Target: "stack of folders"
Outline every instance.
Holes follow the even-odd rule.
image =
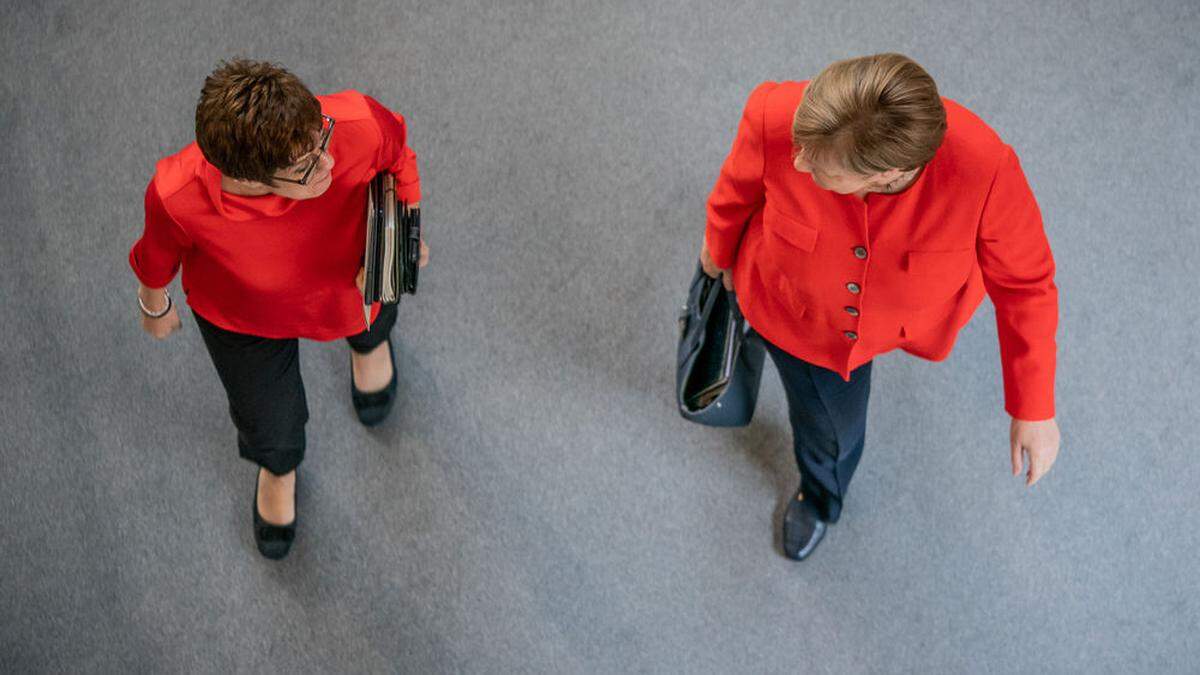
[[[397,304],[403,294],[416,294],[421,239],[420,208],[408,208],[407,202],[397,201],[394,176],[387,172],[380,172],[370,182],[368,191],[366,240],[364,260],[365,280],[363,292],[364,314],[369,329],[370,323],[370,308],[373,303]]]

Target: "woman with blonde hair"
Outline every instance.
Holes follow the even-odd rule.
[[[911,58],[892,52],[835,62],[808,82],[765,82],[750,93],[735,139],[709,197],[701,262],[706,272],[736,291],[741,311],[776,363],[786,392],[800,482],[783,519],[782,548],[793,560],[807,558],[838,517],[864,446],[872,358],[897,348],[929,360],[943,360],[986,293],[996,306],[1006,410],[1011,416],[1009,447],[1013,475],[1020,474],[1024,455],[1028,461],[1026,484],[1033,485],[1053,464],[1060,444],[1054,409],[1057,311],[1055,267],[1038,208],[1014,152],[983,121],[960,104],[940,96],[932,77]]]

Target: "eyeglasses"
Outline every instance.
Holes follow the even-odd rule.
[[[318,147],[315,151],[315,153],[304,170],[300,179],[295,179],[276,176],[272,176],[272,179],[301,185],[305,185],[308,181],[319,162],[322,155],[325,151],[331,137],[335,121],[332,117],[322,114],[324,127],[322,131],[322,137]]]

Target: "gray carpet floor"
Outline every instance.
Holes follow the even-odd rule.
[[[1200,318],[1197,152],[1200,147],[1200,10],[1194,1],[893,3],[551,2],[9,2],[0,20],[0,382],[0,672],[409,672],[1194,673],[1200,671],[1200,542],[1196,331]],[[1064,440],[1057,466],[1032,490],[1011,475],[992,307],[985,303],[944,364],[892,353],[877,360],[866,450],[842,519],[808,562],[786,561],[776,543],[780,509],[796,482],[781,386],[770,369],[755,422],[745,430],[710,430],[685,423],[672,407],[675,316],[701,242],[704,200],[731,142],[745,95],[761,80],[808,79],[834,58],[898,50],[922,62],[946,94],[976,111],[1016,148],[1040,202],[1059,268],[1061,310],[1058,412]],[[142,228],[142,192],[157,159],[189,143],[198,88],[220,59],[239,55],[280,61],[320,93],[356,87],[406,114],[421,163],[430,261],[418,296],[404,300],[396,334],[401,384],[396,414],[377,431],[358,426],[347,397],[348,351],[342,342],[301,344],[312,419],[300,490],[301,536],[281,564],[258,556],[249,525],[255,468],[238,457],[223,393],[189,311],[182,332],[160,344],[141,333],[126,252]]]

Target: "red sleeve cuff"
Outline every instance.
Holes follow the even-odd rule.
[[[715,229],[710,224],[705,231],[705,240],[710,255],[715,265],[722,269],[730,269],[734,265],[736,253],[735,244],[731,244],[725,241],[717,234]]]
[[[1006,404],[1005,409],[1010,416],[1016,419],[1027,421],[1041,421],[1050,419],[1055,417],[1055,408],[1053,402],[1048,403],[1034,404],[1027,403],[1019,404]]]
[[[139,261],[139,252],[141,241],[140,239],[130,250],[128,258],[130,266],[141,284],[148,288],[154,289],[163,288],[169,285],[177,273],[178,265],[168,271],[155,272],[147,269]]]
[[[1031,421],[1046,420],[1055,416],[1054,379],[1055,358],[1051,355],[1037,360],[1026,360],[1016,363],[1007,364],[1004,385],[1005,410],[1016,419]]]

